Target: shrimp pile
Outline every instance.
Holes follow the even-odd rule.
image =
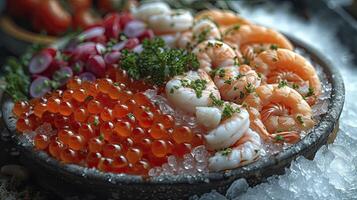
[[[175,108],[195,117],[198,123],[206,133],[204,137],[207,149],[213,154],[209,159],[209,170],[216,171],[231,169],[248,164],[258,159],[263,149],[263,143],[297,143],[315,124],[312,115],[311,106],[315,104],[321,92],[321,83],[313,66],[308,60],[294,52],[294,47],[284,35],[273,29],[254,24],[233,12],[225,10],[205,10],[194,16],[185,10],[172,10],[164,3],[147,3],[133,11],[135,16],[144,21],[173,48],[182,48],[194,54],[198,60],[200,68],[196,71],[189,71],[182,75],[174,77],[166,83],[165,94],[170,104]]]

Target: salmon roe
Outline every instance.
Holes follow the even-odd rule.
[[[187,126],[176,123],[174,117],[168,114],[162,114],[161,110],[142,92],[149,87],[142,82],[136,82],[128,78],[125,72],[116,70],[107,75],[112,79],[98,79],[93,82],[82,81],[76,78],[69,81],[64,91],[56,91],[39,99],[33,99],[29,102],[23,101],[18,102],[14,105],[13,112],[18,119],[16,126],[18,131],[25,134],[37,130],[34,139],[34,145],[36,149],[46,152],[53,157],[65,163],[72,163],[113,173],[125,173],[139,175],[146,175],[151,168],[159,166],[166,162],[169,155],[182,156],[188,153],[195,147],[203,144],[203,136]],[[50,124],[53,131],[47,134],[40,130],[44,123]]]

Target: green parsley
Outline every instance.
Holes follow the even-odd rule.
[[[304,124],[304,122],[302,118],[302,116],[298,115],[296,118],[300,124]]]
[[[202,93],[206,88],[207,81],[205,80],[200,79],[196,79],[196,80],[190,82],[187,80],[181,80],[181,82],[182,86],[191,88],[195,91],[197,98],[201,98],[202,97]]]
[[[295,89],[299,89],[299,85],[298,85],[295,83],[293,83],[292,88]]]
[[[231,85],[233,80],[230,78],[226,80],[225,79],[224,83],[227,84]]]
[[[133,113],[129,113],[127,114],[128,118],[130,118],[131,120],[135,120],[135,117]]]
[[[278,88],[282,88],[283,87],[288,86],[288,85],[287,81],[283,80],[279,82],[278,87]]]
[[[99,117],[95,117],[93,123],[94,126],[98,126],[100,122],[98,118]]]
[[[276,135],[275,138],[276,141],[285,141],[284,137],[280,135]]]
[[[243,99],[245,95],[241,90],[240,93],[240,99]]]
[[[279,47],[275,44],[272,44],[270,47],[271,50],[277,50],[278,48]]]
[[[245,86],[245,91],[246,89],[247,93],[253,93],[255,90],[255,88],[253,84],[249,83]]]
[[[240,29],[240,25],[235,25],[229,28],[225,31],[224,35],[226,35],[231,32],[234,31],[239,30]]]
[[[226,156],[228,156],[232,151],[232,149],[228,147],[229,148],[226,148],[222,150],[221,151],[221,155]]]
[[[309,97],[314,95],[315,93],[314,92],[314,88],[309,87],[308,89],[308,93],[304,96],[307,97]]]
[[[200,43],[206,40],[209,33],[210,33],[211,29],[211,27],[210,29],[209,27],[205,29],[200,33],[196,36],[195,34],[193,37],[193,39],[197,39],[197,43]]]
[[[240,109],[238,108],[234,109],[230,104],[226,104],[223,109],[222,114],[222,119],[224,119],[232,117],[234,113],[239,113],[240,111]]]
[[[223,101],[216,98],[213,94],[212,92],[210,95],[211,96],[209,96],[212,101],[212,105],[215,106],[222,106],[224,102]]]
[[[156,38],[151,40],[144,40],[143,44],[143,50],[141,53],[131,52],[124,50],[123,53],[123,58],[120,64],[121,68],[122,68],[128,72],[129,76],[137,80],[142,79],[155,85],[161,85],[165,83],[168,79],[174,76],[182,74],[187,71],[197,69],[199,66],[198,60],[194,54],[190,53],[183,49],[172,49],[165,47],[165,42],[160,38]]]
[[[103,141],[104,139],[104,135],[102,134],[101,133],[98,137],[99,140]]]

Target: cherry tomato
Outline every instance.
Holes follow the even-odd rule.
[[[81,10],[87,10],[91,7],[92,3],[92,0],[69,0],[69,3],[74,13],[75,13]]]
[[[73,27],[76,28],[83,28],[85,29],[91,26],[98,24],[101,20],[98,16],[94,15],[92,11],[91,13],[91,10],[86,9],[88,10],[83,10],[77,11],[74,13],[73,20]]]
[[[38,12],[42,18],[43,23],[44,27],[48,33],[53,34],[59,34],[64,32],[70,27],[71,23],[71,17],[69,13],[65,10],[57,0],[41,0],[41,4],[39,6],[39,12]]]

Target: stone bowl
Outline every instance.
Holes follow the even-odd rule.
[[[344,101],[344,85],[342,77],[336,68],[327,60],[315,50],[311,48],[306,44],[292,37],[288,37],[293,43],[297,47],[304,50],[313,62],[321,66],[324,73],[332,87],[330,102],[328,108],[328,112],[322,115],[319,122],[308,135],[299,142],[284,150],[276,154],[263,157],[259,160],[246,166],[220,172],[215,172],[196,177],[186,176],[157,178],[153,179],[146,179],[139,176],[104,173],[74,165],[65,165],[47,155],[46,153],[36,151],[30,146],[16,145],[21,154],[20,158],[23,165],[30,170],[35,181],[44,188],[62,197],[69,197],[78,196],[84,199],[178,199],[186,199],[192,195],[206,193],[213,189],[224,193],[233,181],[242,178],[246,179],[251,186],[263,182],[270,176],[284,173],[285,168],[289,166],[291,162],[299,156],[304,156],[307,158],[312,159],[319,148],[328,142],[333,140],[337,133],[339,117],[343,107]],[[15,142],[19,142],[15,128],[16,120],[12,114],[13,100],[6,94],[1,101],[3,119],[7,128],[12,135]]]

